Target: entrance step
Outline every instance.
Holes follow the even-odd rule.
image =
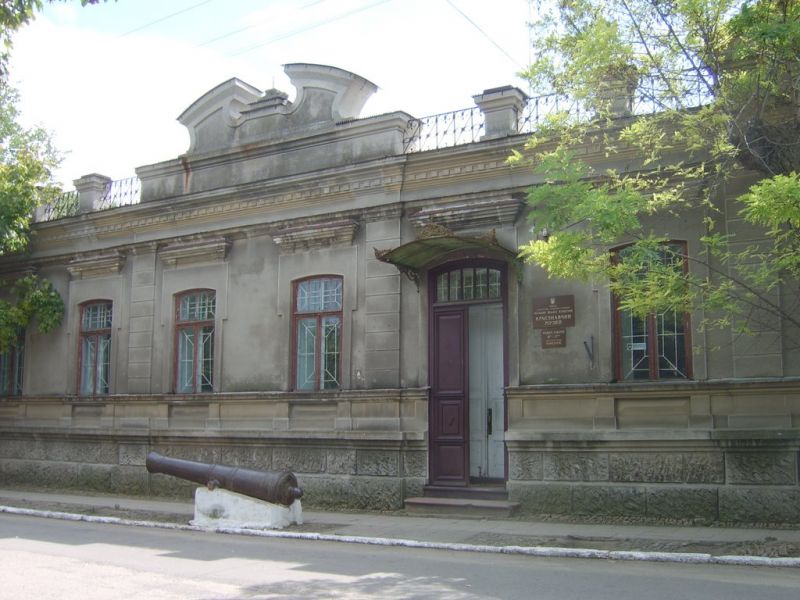
[[[506,500],[489,500],[472,498],[426,497],[409,498],[405,499],[405,507],[409,513],[456,517],[470,517],[499,518],[511,516],[519,507],[519,503]]]
[[[504,484],[482,484],[476,485],[474,484],[467,487],[438,486],[434,485],[425,485],[423,492],[425,497],[448,498],[474,499],[487,500],[507,500],[508,496],[506,488]]]

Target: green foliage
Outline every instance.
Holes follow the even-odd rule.
[[[0,255],[24,250],[28,243],[29,227],[35,209],[42,203],[52,200],[59,191],[52,180],[52,169],[58,165],[59,159],[46,132],[38,128],[25,129],[18,123],[16,106],[17,96],[15,90],[3,85],[0,89]]]
[[[19,330],[27,327],[35,320],[39,330],[44,333],[51,331],[61,324],[64,309],[63,300],[49,281],[33,276],[28,276],[16,281],[11,287],[11,294],[14,301],[0,300],[0,352],[5,350],[16,341]]]
[[[781,284],[800,279],[800,101],[800,0],[699,0],[562,0],[539,3],[539,19],[534,25],[534,61],[525,73],[539,93],[564,93],[585,109],[583,119],[562,113],[550,119],[509,162],[516,165],[529,163],[543,182],[529,190],[528,199],[538,239],[520,248],[521,257],[544,268],[551,277],[607,280],[620,299],[619,306],[640,316],[667,310],[703,309],[705,326],[734,326],[739,333],[751,331],[754,315],[767,313],[800,327],[800,308],[783,306],[775,292]],[[742,209],[724,205],[732,174],[743,166],[760,172],[763,179],[739,199]],[[763,236],[741,240],[721,232],[724,209],[763,231]],[[581,158],[584,146],[610,159],[624,152],[623,167],[596,173]],[[637,96],[652,115],[620,119],[620,103],[612,99],[630,93],[638,82]],[[695,226],[702,247],[685,256],[669,240],[687,239],[686,222]],[[625,247],[613,261],[611,250]]]
[[[24,252],[29,242],[31,220],[36,208],[42,204],[53,200],[59,191],[52,178],[52,171],[60,160],[52,145],[49,134],[38,128],[27,129],[21,126],[18,119],[16,92],[8,86],[6,67],[13,33],[31,20],[42,5],[41,0],[0,0],[0,256]],[[16,340],[19,330],[35,322],[41,332],[49,332],[60,324],[63,316],[63,302],[58,293],[48,281],[30,275],[2,285],[3,296],[0,300],[0,352]],[[83,0],[83,4],[94,3],[98,0]]]

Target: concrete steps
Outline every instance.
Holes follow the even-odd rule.
[[[513,515],[519,507],[518,503],[505,500],[488,500],[465,498],[416,497],[405,499],[405,508],[409,513],[441,516],[460,517],[468,517],[501,518]]]
[[[424,496],[405,499],[405,508],[409,513],[441,516],[460,517],[468,517],[501,518],[513,515],[519,507],[518,503],[508,501],[507,492],[504,485],[483,484],[466,487],[452,487],[427,485],[424,489]]]

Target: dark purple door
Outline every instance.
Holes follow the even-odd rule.
[[[442,485],[465,486],[468,482],[468,453],[467,400],[468,396],[467,313],[465,308],[434,308],[432,323],[433,331],[431,353],[431,397],[430,414],[431,484]]]

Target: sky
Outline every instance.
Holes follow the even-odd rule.
[[[529,0],[115,0],[82,8],[78,0],[47,3],[34,22],[15,33],[10,72],[12,85],[20,91],[23,123],[47,128],[65,159],[55,177],[67,189],[73,189],[72,180],[94,172],[118,179],[134,176],[136,167],[176,158],[188,149],[188,131],[175,120],[195,100],[220,83],[234,76],[262,90],[274,87],[296,95],[281,66],[290,63],[315,63],[336,66],[371,80],[379,89],[362,111],[362,117],[401,109],[417,117],[452,111],[473,105],[472,96],[501,85],[516,85],[528,93],[527,84],[516,75],[530,60],[528,23],[531,18]]]

